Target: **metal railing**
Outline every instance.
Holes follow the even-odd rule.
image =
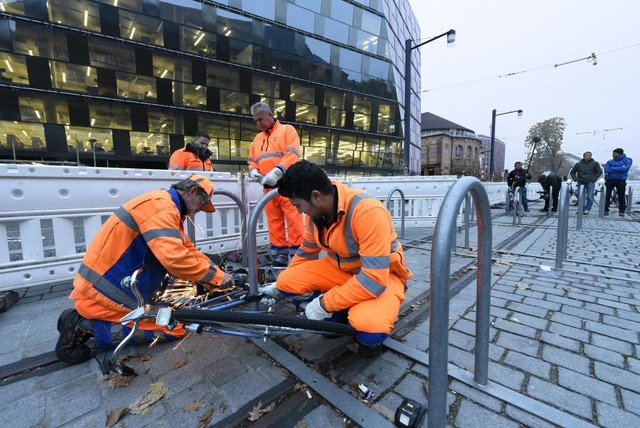
[[[478,221],[478,258],[477,281],[475,361],[474,381],[480,385],[488,385],[488,356],[489,334],[492,238],[492,224],[489,199],[481,182],[475,178],[465,177],[457,181],[447,192],[437,219],[433,240],[430,276],[430,305],[429,362],[428,424],[429,428],[444,427],[446,422],[446,395],[448,383],[448,369],[449,290],[452,235],[456,228],[456,219],[463,200],[469,192],[472,196]]]

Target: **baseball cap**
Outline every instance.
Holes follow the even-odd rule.
[[[205,177],[201,175],[193,175],[189,177],[189,180],[194,181],[207,197],[208,201],[204,206],[204,212],[215,212],[215,208],[212,204],[211,199],[214,193],[214,188],[213,184],[210,180]]]

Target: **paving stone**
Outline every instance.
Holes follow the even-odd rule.
[[[607,315],[614,315],[615,313],[615,309],[597,304],[593,303],[587,303],[584,305],[584,309],[599,313]]]
[[[501,319],[497,319],[494,325],[496,329],[502,330],[522,336],[533,339],[537,336],[537,331],[535,328],[529,327],[520,323],[515,322]]]
[[[544,343],[550,344],[560,348],[562,348],[579,354],[582,343],[576,340],[572,339],[545,331],[542,331],[540,337],[540,341]]]
[[[623,329],[591,321],[587,321],[585,327],[587,330],[607,336],[632,343],[638,343],[638,332],[634,332],[626,329]]]
[[[35,394],[6,404],[0,408],[0,426],[5,427],[15,427],[17,428],[39,426],[46,426],[45,416],[46,402],[45,394]]]
[[[589,332],[584,330],[553,322],[549,324],[548,332],[560,335],[564,337],[575,339],[584,342],[588,342],[589,338]]]
[[[489,361],[489,379],[516,391],[520,391],[522,387],[525,376],[521,371],[513,369],[491,361]]]
[[[587,396],[599,401],[605,402],[617,407],[617,401],[615,389],[611,384],[598,380],[590,376],[587,376],[559,366],[558,371],[558,385]]]
[[[607,364],[611,364],[620,368],[624,368],[625,360],[624,355],[617,352],[612,351],[596,346],[588,344],[584,344],[583,351],[584,349],[584,355],[591,359],[601,361]]]
[[[623,404],[623,408],[640,416],[640,393],[637,391],[630,391],[626,389],[620,389]]]
[[[540,330],[543,330],[547,328],[548,322],[547,320],[521,313],[513,313],[507,320]]]
[[[547,316],[548,312],[547,308],[543,308],[533,305],[524,304],[520,303],[514,302],[509,304],[508,309],[514,311],[519,312],[543,319]]]
[[[639,390],[640,382],[640,376],[629,371],[618,368],[598,361],[594,362],[595,376],[600,380],[635,391]]]
[[[636,332],[640,332],[640,322],[636,322],[623,317],[625,311],[619,311],[617,313],[617,317],[608,316],[608,315],[603,316],[603,324],[621,328],[629,330]]]
[[[61,426],[72,421],[77,418],[90,411],[100,408],[102,403],[100,395],[95,384],[90,384],[83,388],[77,388],[71,391],[63,392],[58,389],[53,389],[49,394],[58,404],[67,403],[71,405],[59,405],[51,407],[51,426]]]
[[[521,423],[524,427],[549,428],[553,428],[555,426],[531,414],[511,405],[507,405],[505,411],[506,415]]]
[[[589,366],[590,362],[588,358],[573,353],[550,345],[543,346],[542,359],[556,365],[572,369],[584,374],[589,374]]]
[[[640,426],[640,416],[624,411],[616,407],[614,407],[605,403],[597,402],[596,407],[598,417],[598,421],[601,426],[610,427],[634,427]]]
[[[302,420],[308,428],[321,427],[337,427],[346,426],[343,421],[343,417],[336,412],[333,408],[325,405],[321,405],[306,415]]]
[[[594,333],[590,336],[592,337],[591,343],[596,346],[597,346],[626,355],[632,355],[632,346],[630,343],[607,336],[605,336],[598,334]]]
[[[640,374],[640,360],[636,358],[628,357],[627,357],[623,359],[625,359],[628,366],[628,370],[629,370],[637,374]]]
[[[509,365],[515,368],[534,375],[550,382],[551,368],[551,364],[536,358],[520,353],[514,351],[510,351],[505,358],[504,363]]]
[[[576,328],[581,329],[583,321],[582,318],[574,315],[569,315],[562,312],[554,312],[551,316],[551,321],[570,326]]]
[[[450,385],[449,388],[457,393],[470,400],[495,412],[500,413],[503,406],[503,402],[483,392],[482,388],[473,388],[464,383],[453,380]]]
[[[510,428],[508,427],[518,428],[519,424],[516,422],[487,409],[469,400],[463,399],[457,414],[455,422],[456,427],[463,428],[467,427],[471,428],[482,427],[497,427]]]
[[[507,349],[513,350],[532,356],[536,356],[539,351],[540,343],[535,339],[530,338],[517,335],[511,334],[507,332],[502,332],[498,339],[497,344]]]
[[[537,378],[532,377],[529,382],[527,389],[527,393],[531,396],[539,400],[552,405],[565,411],[572,414],[589,419],[592,417],[591,403],[590,399],[581,395]]]
[[[580,318],[582,320],[588,320],[599,321],[601,317],[600,314],[583,308],[581,309],[570,306],[563,306],[560,312],[563,313]]]

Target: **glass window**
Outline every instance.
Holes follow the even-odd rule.
[[[323,33],[322,35],[329,39],[345,44],[349,44],[349,26],[337,21],[327,18],[325,21],[324,35]]]
[[[306,44],[312,56],[318,57],[318,58],[327,63],[329,63],[331,59],[331,45],[323,41],[318,40],[311,37],[306,37]]]
[[[357,29],[353,28],[350,31],[354,32],[355,46],[360,49],[377,55],[378,49],[378,36]]]
[[[230,38],[247,42],[252,42],[252,29],[253,21],[251,18],[221,9],[216,9],[217,13],[217,34],[223,35]]]
[[[189,0],[172,0],[170,1],[160,1],[160,14],[161,18],[184,25],[190,26],[196,28],[202,28],[203,23],[202,18],[202,3],[197,1]]]
[[[108,40],[102,39],[89,39],[90,62],[93,67],[100,67],[122,71],[136,72],[136,67],[135,52],[132,47]]]
[[[136,12],[142,12],[142,1],[138,0],[93,0],[102,3],[107,4],[118,7],[118,8]]]
[[[366,10],[362,10],[362,23],[361,28],[365,31],[374,34],[380,34],[381,29],[382,25],[382,17],[375,15],[370,12]]]
[[[302,158],[306,160],[317,164],[322,165],[326,164],[326,151],[327,153],[326,147],[318,147],[302,146]]]
[[[183,119],[181,112],[173,112],[169,110],[149,109],[148,112],[148,124],[149,130],[153,133],[163,133],[167,134],[171,133],[176,134],[184,134]],[[148,134],[142,133],[141,135],[149,136]]]
[[[89,105],[89,111],[91,119],[91,126],[99,128],[123,129],[126,130],[131,129],[131,115],[129,106],[113,103],[107,103],[92,101]]]
[[[120,11],[120,31],[121,37],[141,42],[147,44],[162,46],[164,45],[163,24],[162,20],[139,14],[126,11]]]
[[[49,19],[53,22],[83,29],[87,29],[93,31],[100,31],[100,22],[98,5],[90,2],[78,0],[48,0]]]
[[[27,121],[49,123],[65,124],[69,123],[69,116],[68,105],[65,99],[56,96],[41,95],[31,97],[19,96],[20,116],[23,121]]]
[[[200,85],[196,85],[179,82],[174,82],[173,88],[174,92],[174,104],[180,106],[196,107],[197,108],[206,109],[207,104],[206,95],[206,87]]]
[[[192,82],[191,69],[191,61],[186,61],[181,57],[170,56],[161,54],[157,52],[154,52],[153,57],[154,76],[165,79],[171,79],[177,81],[188,82]]]
[[[275,20],[275,8],[276,10],[275,0],[262,0],[258,1],[252,0],[242,2],[242,7],[243,11],[256,15],[262,18],[267,19],[272,21]]]
[[[220,110],[222,111],[235,113],[242,114],[249,114],[249,96],[250,95],[233,91],[220,90]]]
[[[322,1],[323,0],[295,0],[295,3],[299,6],[311,10],[316,13],[321,13]]]
[[[135,132],[131,131],[130,134],[131,148],[132,154],[143,156],[160,155],[164,155],[168,154],[167,148],[169,147],[169,134]]]
[[[117,87],[118,95],[123,98],[145,101],[154,102],[156,101],[156,80],[155,78],[138,75],[127,73],[116,72]]]
[[[335,0],[331,2],[331,17],[344,23],[348,25],[352,24],[354,13],[354,6],[344,1],[337,1]]]
[[[314,33],[315,15],[313,12],[308,10],[289,3],[287,6],[287,20],[286,24],[290,26],[310,33]]]
[[[362,54],[344,48],[340,48],[340,61],[339,66],[344,69],[360,72],[362,67]]]
[[[239,72],[229,67],[225,67],[210,63],[207,63],[207,85],[219,88],[227,89],[233,91],[239,91]]]
[[[202,30],[189,27],[182,27],[182,42],[181,46],[182,50],[199,54],[213,56],[216,54],[216,35]]]
[[[0,139],[0,145],[4,148],[19,150],[38,150],[36,151],[46,150],[43,124],[38,123],[3,121],[0,124],[2,127],[2,136]]]
[[[327,109],[327,125],[337,127],[343,127],[345,123],[346,113],[345,111],[333,109]]]
[[[252,77],[252,92],[261,96],[261,97],[278,98],[280,97],[280,80],[272,77],[267,77],[259,76],[254,74]]]
[[[239,40],[231,39],[230,42],[230,61],[238,64],[247,65],[253,65],[253,46],[251,43]]]
[[[461,145],[457,145],[455,149],[455,157],[457,158],[461,158],[462,156],[463,149]]]
[[[308,144],[305,140],[305,145],[326,149],[329,145],[331,133],[327,131],[312,129],[309,134],[309,139]]]
[[[19,15],[24,15],[24,8],[23,1],[13,1],[9,2],[1,1],[0,4],[0,11],[5,12],[11,13]]]
[[[76,152],[113,154],[113,144],[111,129],[100,129],[96,128],[71,126],[67,125],[65,128],[66,135],[69,152]]]
[[[354,126],[356,130],[363,131],[369,131],[370,126],[371,112],[371,101],[367,98],[362,96],[356,95],[354,98],[354,103],[353,107],[354,115]]]
[[[374,78],[386,81],[390,80],[391,64],[385,61],[375,58],[369,57],[368,60],[369,65],[367,71],[365,71],[368,75]]]
[[[296,121],[298,122],[317,123],[317,115],[318,109],[316,106],[305,104],[298,103],[296,106]]]
[[[29,83],[26,62],[24,57],[20,55],[14,55],[2,52],[0,55],[0,82],[28,85]]]
[[[315,88],[293,82],[291,84],[291,90],[290,97],[291,101],[309,104],[315,104]]]
[[[13,38],[13,52],[25,55],[36,56],[67,61],[69,60],[66,35],[60,31],[21,21],[16,21],[16,29]]]

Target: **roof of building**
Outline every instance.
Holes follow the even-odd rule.
[[[421,113],[421,130],[436,130],[453,129],[465,131],[469,132],[474,133],[474,131],[448,120],[429,112]]]

